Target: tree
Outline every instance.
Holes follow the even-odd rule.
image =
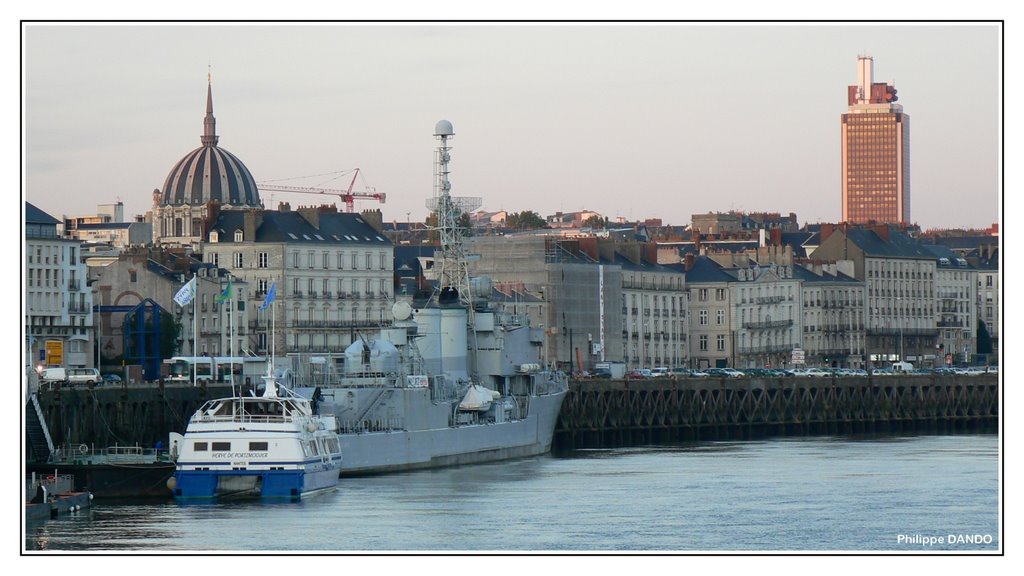
[[[978,354],[991,354],[993,351],[992,341],[991,336],[984,322],[980,319],[978,320],[977,337],[977,350]]]
[[[506,217],[506,226],[511,229],[522,230],[542,229],[547,227],[546,222],[540,215],[533,211],[524,211],[510,214]]]
[[[604,229],[608,223],[608,219],[595,214],[586,219],[583,223],[583,227],[589,227],[597,229]]]

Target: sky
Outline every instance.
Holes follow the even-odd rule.
[[[1001,36],[995,24],[526,24],[75,24],[41,23],[23,27],[24,198],[55,216],[95,214],[96,205],[124,201],[126,216],[145,213],[175,162],[200,144],[209,71],[220,146],[241,158],[257,180],[335,189],[348,187],[348,177],[308,177],[361,168],[354,190],[384,192],[387,203],[357,202],[357,209],[381,208],[386,221],[423,221],[433,182],[434,125],[443,118],[453,123],[452,195],[481,197],[484,211],[596,211],[613,219],[662,218],[666,224],[688,224],[693,213],[728,210],[795,212],[801,223],[840,220],[840,116],[846,109],[846,85],[855,84],[858,54],[874,56],[876,81],[894,83],[911,124],[911,218],[923,227],[986,227],[999,220]],[[264,205],[319,203],[325,197],[264,191]]]

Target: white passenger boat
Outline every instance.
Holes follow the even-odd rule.
[[[236,396],[208,401],[191,417],[184,436],[172,443],[171,452],[177,454],[176,470],[169,484],[175,497],[180,500],[244,497],[300,499],[304,495],[332,488],[338,484],[342,460],[342,451],[335,418],[331,415],[316,415],[308,400],[279,385],[273,377],[265,377],[265,390],[261,396]]]

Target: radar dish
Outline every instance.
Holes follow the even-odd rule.
[[[454,136],[454,131],[451,122],[446,120],[441,120],[435,125],[435,129],[434,136]]]
[[[392,313],[395,320],[400,321],[407,320],[411,315],[412,309],[409,303],[402,301],[395,303],[392,307]]]

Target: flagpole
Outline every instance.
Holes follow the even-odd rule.
[[[235,351],[235,317],[234,294],[231,278],[229,275],[229,296],[228,301],[229,307],[229,318],[230,324],[229,328],[230,348],[231,356],[229,360],[230,364],[230,368],[232,391],[232,395],[235,395],[234,361]]]
[[[192,279],[193,284],[192,297],[193,311],[192,309],[193,323],[193,335],[192,354],[193,358],[192,365],[192,381],[193,387],[197,387],[197,362],[198,356],[197,352],[198,340],[199,337],[197,329],[196,302],[198,294],[198,290],[197,275],[194,275]]]
[[[274,363],[276,359],[276,277],[273,282],[272,287],[275,287],[275,299],[271,301],[271,362]]]

